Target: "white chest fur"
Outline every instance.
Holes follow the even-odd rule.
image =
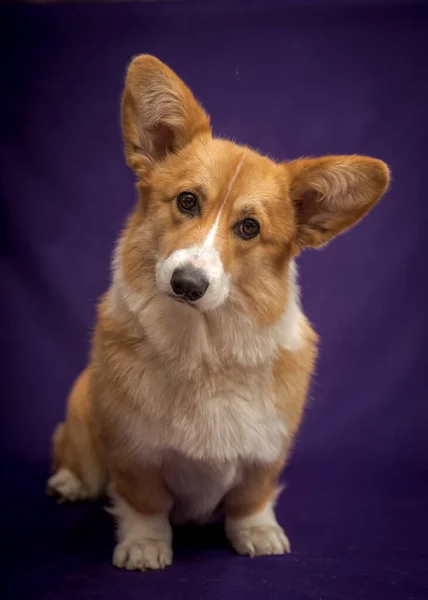
[[[239,376],[234,372],[228,376],[222,373],[201,376],[197,381],[176,381],[166,369],[153,363],[141,375],[141,366],[134,367],[140,371],[139,376],[134,378],[130,370],[126,384],[129,395],[133,396],[138,409],[136,413],[123,415],[122,432],[132,446],[133,453],[144,454],[146,459],[151,456],[172,451],[184,457],[197,461],[207,461],[217,464],[243,460],[247,461],[268,462],[274,461],[281,451],[286,433],[286,425],[277,413],[273,396],[271,373],[260,369]]]

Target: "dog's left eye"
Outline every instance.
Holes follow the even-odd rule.
[[[190,215],[195,216],[200,214],[200,209],[197,197],[194,193],[190,192],[183,192],[178,195],[177,200],[177,204],[178,208],[182,213]]]
[[[246,240],[251,239],[255,237],[259,234],[260,230],[260,226],[257,220],[252,218],[248,218],[237,224],[235,228],[236,233],[242,238]]]

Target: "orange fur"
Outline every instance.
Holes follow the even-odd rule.
[[[128,71],[122,105],[122,121],[126,159],[138,176],[139,200],[122,233],[115,256],[113,284],[100,303],[90,365],[76,383],[69,400],[67,418],[54,435],[55,472],[65,468],[73,473],[93,496],[101,494],[108,479],[116,497],[128,504],[146,527],[149,515],[167,515],[176,503],[189,505],[189,517],[205,521],[218,506],[223,507],[230,521],[230,539],[240,553],[284,552],[289,546],[280,532],[268,548],[257,545],[267,518],[269,527],[281,531],[267,508],[276,496],[277,482],[300,424],[317,352],[317,337],[300,310],[292,260],[304,246],[320,246],[358,221],[380,198],[388,186],[388,168],[379,160],[359,156],[304,159],[278,164],[246,147],[211,137],[209,118],[182,81],[170,69],[151,56],[136,57]],[[204,248],[207,238],[210,242],[210,259],[220,265],[230,291],[213,310],[179,304],[160,288],[158,271],[170,257],[192,248]],[[168,562],[167,558],[133,560],[128,541],[121,539],[114,563],[129,568],[155,568]],[[175,199],[182,191],[193,192],[199,203],[199,215],[191,218],[179,210]],[[257,219],[261,233],[252,239],[242,240],[236,233],[236,225],[248,218]],[[262,516],[253,542],[248,542],[249,529],[239,524],[259,512]],[[208,260],[202,252],[191,259],[198,268]],[[140,558],[148,550],[140,539]]]
[[[102,445],[93,416],[92,396],[90,389],[90,371],[86,368],[76,380],[68,399],[66,421],[57,425],[53,435],[53,472],[58,471],[61,467],[65,466],[75,473],[82,482],[88,497],[94,497],[98,496],[106,478],[106,469]]]

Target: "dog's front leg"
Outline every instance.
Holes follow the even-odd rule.
[[[278,523],[274,511],[276,499],[280,490],[277,483],[283,463],[282,459],[275,464],[267,466],[253,466],[244,470],[243,478],[240,484],[229,492],[225,498],[224,503],[226,514],[226,535],[237,552],[244,555],[258,556],[289,553],[290,549],[289,541],[281,527]]]
[[[117,543],[113,555],[113,564],[118,567],[133,570],[163,569],[172,563],[172,532],[169,520],[169,512],[172,506],[173,500],[160,475],[155,468],[140,468],[135,473],[117,470],[111,473],[111,488],[114,505],[111,511],[117,519]]]

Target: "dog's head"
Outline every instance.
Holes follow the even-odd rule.
[[[381,160],[359,156],[334,156],[277,163],[246,147],[212,137],[209,118],[185,84],[165,65],[152,56],[140,56],[133,60],[128,70],[122,105],[122,125],[127,163],[138,176],[139,203],[125,230],[122,244],[123,274],[134,295],[151,293],[171,298],[171,307],[176,302],[188,304],[190,310],[209,311],[230,303],[245,309],[261,324],[274,324],[284,310],[289,286],[288,266],[292,258],[304,247],[319,247],[360,220],[374,205],[386,190],[389,178],[388,168]]]

